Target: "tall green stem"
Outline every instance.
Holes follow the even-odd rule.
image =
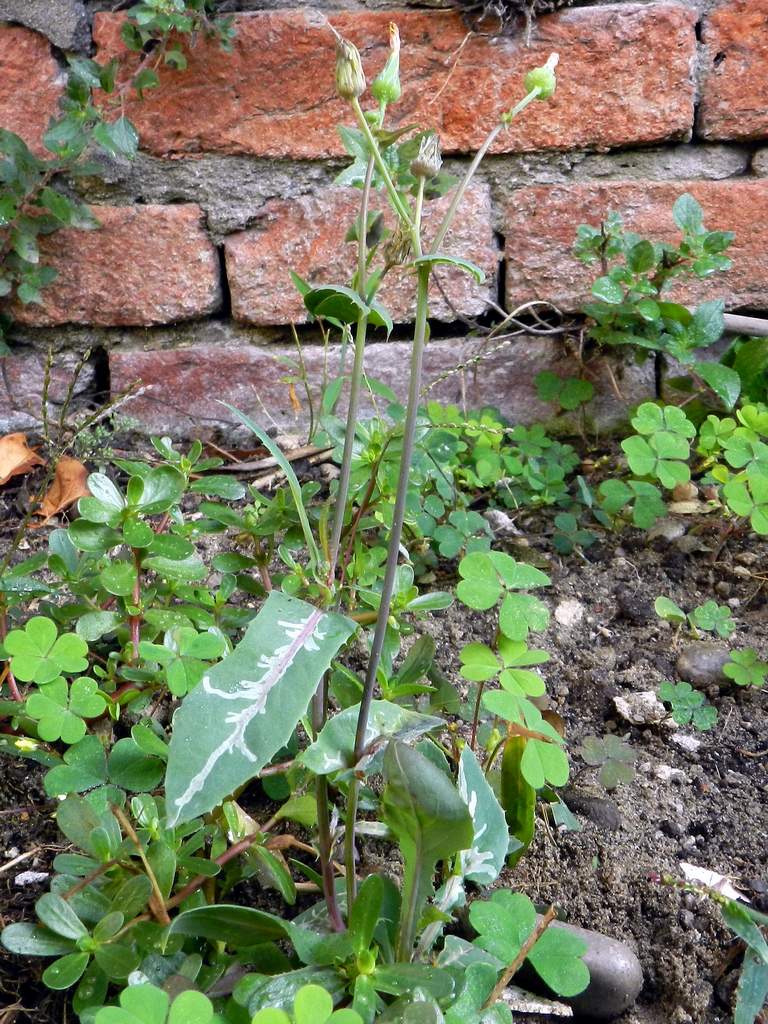
[[[445,215],[432,244],[431,252],[438,252],[467,188],[488,151],[498,136],[511,120],[521,112],[534,100],[539,96],[541,89],[537,86],[526,95],[504,118],[489,134],[475,156],[455,192],[448,210]]]
[[[389,539],[388,554],[380,602],[357,722],[354,757],[355,763],[362,757],[370,710],[391,607],[397,572],[416,428],[421,386],[424,348],[426,344],[430,266],[420,266],[417,271],[417,304],[413,346],[411,356],[409,390],[397,491]],[[349,784],[345,836],[345,858],[348,901],[353,901],[356,889],[354,866],[355,825],[359,780],[353,777]]]
[[[364,354],[368,322],[367,314],[361,313],[357,321],[352,372],[344,444],[330,544],[329,582],[333,580],[336,568],[348,496],[355,436],[364,367]],[[360,207],[358,230],[358,257],[357,290],[362,300],[366,301],[367,249],[366,241],[369,199],[375,162],[372,154],[368,160]]]

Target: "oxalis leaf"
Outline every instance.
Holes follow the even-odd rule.
[[[167,803],[170,826],[185,821],[216,808],[234,790],[256,776],[280,748],[286,744],[334,655],[358,627],[350,620],[336,613],[325,613],[300,600],[273,591],[233,652],[204,676],[199,686],[186,698],[174,717],[166,780]]]
[[[494,893],[489,901],[475,901],[470,908],[470,922],[479,933],[474,943],[506,964],[512,963],[536,926],[536,912],[531,900],[523,894],[502,890]],[[570,997],[584,990],[589,982],[589,971],[582,958],[587,951],[587,944],[581,937],[554,923],[542,934],[528,954],[527,959],[545,983],[558,995]]]

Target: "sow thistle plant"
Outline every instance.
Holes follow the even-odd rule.
[[[218,474],[198,443],[182,454],[166,439],[155,440],[154,463],[114,460],[127,483],[94,472],[74,523],[51,534],[49,552],[2,570],[4,674],[26,690],[0,706],[12,725],[0,748],[46,765],[45,792],[59,799],[56,820],[72,850],[55,857],[52,887],[36,904],[38,922],[6,926],[1,940],[12,953],[51,958],[42,978],[51,989],[73,989],[72,1009],[84,1024],[204,1022],[424,1022],[491,1024],[511,1021],[502,990],[524,961],[560,996],[575,995],[588,984],[583,942],[541,916],[523,893],[496,892],[490,901],[475,898],[465,934],[443,934],[472,887],[490,885],[524,853],[532,838],[537,791],[566,782],[569,766],[562,739],[531,700],[545,690],[536,668],[547,655],[527,647],[529,634],[547,627],[549,612],[533,592],[550,581],[545,574],[489,547],[487,531],[438,484],[440,452],[466,453],[455,472],[483,479],[505,460],[510,475],[544,491],[558,480],[537,461],[552,443],[534,429],[517,431],[513,452],[497,442],[496,420],[485,416],[460,431],[437,430],[426,453],[423,440],[435,426],[420,408],[432,271],[449,265],[482,280],[482,270],[442,249],[462,197],[492,140],[529,104],[554,93],[556,56],[525,78],[525,96],[499,120],[456,188],[430,246],[423,241],[424,204],[449,189],[435,132],[387,127],[387,109],[400,98],[400,40],[393,25],[387,62],[369,88],[376,107],[363,110],[368,81],[354,44],[338,38],[335,82],[355,122],[340,132],[354,160],[341,179],[360,190],[360,213],[350,234],[359,258],[351,282],[313,287],[294,277],[310,315],[354,346],[347,420],[335,437],[342,469],[333,495],[323,504],[313,483],[302,487],[281,450],[249,416],[233,410],[275,458],[286,487],[234,510],[226,502],[247,497],[244,487]],[[422,637],[401,658],[401,644],[417,619],[450,604],[450,593],[420,593],[404,542],[417,536],[412,473],[423,473],[444,505],[432,504],[435,541],[459,557],[457,597],[468,607],[493,612],[495,643],[464,648],[461,673],[479,688],[468,706],[434,665],[434,642]],[[416,311],[407,404],[378,441],[358,418],[368,332],[393,326],[376,292],[391,267],[403,266],[415,278]],[[368,834],[397,843],[402,861],[401,879],[364,871],[358,841]],[[140,5],[135,31],[182,29],[177,20],[205,6],[159,0]],[[236,884],[250,879],[304,910],[287,916],[225,900]],[[211,590],[197,541],[227,531],[239,547],[212,560],[221,581]],[[395,229],[388,235],[372,202],[381,193],[394,211]],[[252,809],[257,792],[279,805],[264,818]],[[183,511],[188,494],[202,499],[196,519]],[[473,723],[468,743],[448,712]],[[170,701],[180,701],[168,729],[161,716]],[[347,664],[361,650],[366,655],[360,675]],[[25,623],[25,605],[35,598],[38,613]],[[361,455],[360,432],[377,454]],[[324,428],[335,430],[330,400]]]

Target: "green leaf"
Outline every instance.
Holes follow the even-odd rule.
[[[692,367],[729,410],[733,409],[739,397],[741,390],[741,378],[735,370],[718,363],[704,362],[695,362]]]
[[[7,950],[14,954],[33,957],[42,956],[58,956],[71,952],[73,948],[72,940],[64,938],[46,929],[30,923],[19,923],[9,925],[3,929],[0,939]]]
[[[382,800],[382,817],[398,838],[404,862],[401,923],[398,947],[399,959],[410,960],[418,920],[425,903],[432,891],[433,877],[437,863],[461,850],[470,849],[474,836],[473,823],[466,804],[445,774],[423,755],[394,739],[387,748],[384,763],[385,788]]]
[[[458,789],[471,814],[474,834],[471,846],[459,854],[461,873],[469,880],[480,885],[490,885],[495,881],[504,865],[509,843],[509,836],[504,813],[473,752],[467,743],[462,751],[458,772]]]
[[[334,286],[330,285],[312,289],[303,296],[305,306],[313,316],[326,319],[331,318],[341,323],[351,324],[356,323],[360,316],[369,314],[370,309],[357,292],[345,286]]]
[[[701,206],[691,194],[687,193],[679,197],[675,202],[672,210],[674,222],[682,232],[692,235],[697,235],[703,232],[703,212]]]
[[[544,982],[558,995],[569,998],[583,991],[589,983],[590,977],[589,970],[582,959],[588,948],[587,944],[582,938],[553,922],[537,941],[527,958]]]
[[[354,743],[360,704],[350,707],[329,719],[314,742],[299,757],[299,762],[319,776],[340,770],[355,767],[357,771],[364,770],[368,772],[374,770],[381,758],[373,758],[386,744],[389,739],[396,738],[404,741],[416,738],[443,725],[442,719],[421,714],[388,701],[374,700],[371,705],[366,736],[366,754],[361,765],[354,766]]]
[[[38,901],[36,905],[36,913],[43,925],[56,934],[65,938],[76,940],[88,934],[87,930],[67,901],[52,893],[46,893]]]
[[[163,777],[164,764],[161,759],[151,756],[141,749],[131,737],[125,737],[114,745],[108,757],[108,770],[110,781],[124,789],[136,792],[147,792],[155,788]]]
[[[107,592],[116,596],[128,597],[132,594],[137,578],[136,566],[131,562],[120,560],[112,562],[103,569],[99,576],[100,583]]]
[[[684,624],[687,618],[686,613],[672,600],[663,596],[658,596],[653,605],[658,616],[666,621],[675,624]]]
[[[745,953],[736,993],[736,1005],[732,1024],[754,1024],[768,999],[768,967],[755,950],[749,947]]]
[[[286,927],[281,918],[254,908],[223,904],[217,904],[184,911],[174,918],[169,929],[169,935],[182,935],[224,942],[236,949],[250,947],[266,942],[286,938]]]
[[[611,305],[617,305],[623,302],[624,298],[624,289],[610,277],[604,276],[597,279],[593,285],[591,290],[594,297]]]
[[[706,347],[715,343],[722,337],[724,330],[724,301],[720,299],[702,303],[694,312],[690,326],[690,331],[695,347],[700,348]]]
[[[212,810],[235,790],[254,777],[288,741],[333,656],[357,628],[353,622],[335,613],[324,613],[306,603],[277,592],[271,593],[233,652],[208,672],[199,686],[188,695],[175,715],[166,780],[169,824],[176,824]]]
[[[375,874],[371,874],[365,880],[359,890],[349,916],[348,927],[352,939],[354,952],[358,956],[368,950],[371,945],[381,912],[384,895],[384,885],[381,878]]]
[[[485,280],[486,276],[484,271],[475,264],[468,260],[459,257],[455,257],[444,254],[437,253],[435,254],[429,254],[413,259],[413,265],[417,267],[422,266],[428,266],[432,269],[436,266],[449,266],[458,268],[470,274],[478,284],[482,284]]]
[[[90,954],[86,952],[77,952],[68,954],[55,961],[43,972],[42,979],[47,987],[54,990],[62,990],[70,987],[78,981],[84,972],[90,960]]]
[[[113,157],[123,156],[132,159],[138,151],[139,136],[133,124],[123,116],[111,124],[104,122],[97,125],[93,131],[93,138]]]

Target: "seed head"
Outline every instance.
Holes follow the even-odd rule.
[[[442,165],[439,136],[435,133],[430,133],[421,140],[418,154],[411,163],[410,169],[412,174],[417,177],[432,178],[438,174]]]
[[[366,88],[366,81],[359,52],[355,45],[342,37],[338,37],[336,43],[336,59],[335,76],[337,93],[342,98],[348,100],[357,98],[363,94]]]

